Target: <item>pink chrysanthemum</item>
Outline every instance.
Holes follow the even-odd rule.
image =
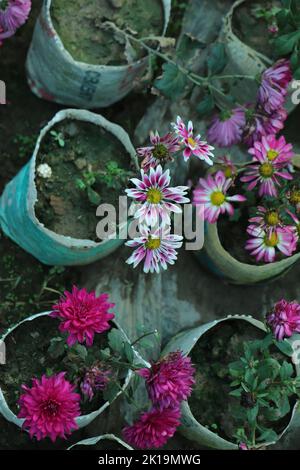
[[[242,442],[240,442],[238,448],[239,446],[239,450],[246,451],[244,450],[249,450],[249,449],[246,443]]]
[[[230,147],[241,142],[243,133],[246,123],[245,111],[241,108],[237,108],[230,111],[225,111],[219,115],[214,117],[208,130],[207,135],[209,142],[220,147]]]
[[[9,0],[7,5],[5,9],[1,9],[1,2],[0,5],[0,41],[9,37],[15,34],[16,30],[25,23],[28,18],[31,8],[31,0]]]
[[[150,136],[150,140],[152,145],[147,147],[141,147],[137,149],[137,154],[144,159],[143,160],[141,165],[145,172],[149,171],[151,167],[156,168],[159,164],[163,164],[169,161],[173,161],[173,154],[180,150],[179,139],[175,136],[173,134],[169,133],[162,137],[161,138],[159,134],[156,130],[156,133],[151,132]]]
[[[284,225],[281,220],[279,212],[275,209],[268,209],[262,206],[257,206],[257,214],[249,219],[250,226],[248,231],[252,231],[252,228],[259,227],[263,230],[269,233],[273,232],[275,230],[280,227],[283,229]]]
[[[255,153],[255,157],[251,164],[247,168],[244,176],[240,178],[242,182],[248,183],[248,190],[250,191],[259,184],[259,196],[265,196],[277,197],[277,187],[281,187],[280,178],[292,181],[293,177],[288,171],[284,171],[282,168],[284,164],[276,161],[276,159],[272,161],[268,157],[267,153],[261,150],[264,148],[262,144],[259,152],[255,148],[250,150]]]
[[[277,302],[273,309],[271,313],[267,315],[267,323],[270,325],[277,340],[280,341],[287,337],[291,337],[295,332],[300,333],[300,305],[296,301],[292,302],[288,302],[283,299],[281,301]]]
[[[234,208],[231,202],[242,202],[246,200],[245,196],[238,195],[230,196],[226,194],[232,183],[232,179],[227,179],[222,171],[218,171],[215,175],[209,175],[206,179],[200,178],[198,187],[194,191],[194,195],[193,204],[196,206],[204,206],[204,219],[211,223],[215,223],[221,214],[228,213],[232,216],[234,213]]]
[[[297,247],[297,238],[293,232],[288,227],[275,229],[271,232],[266,232],[259,227],[249,226],[247,231],[252,238],[247,241],[245,249],[249,251],[252,256],[255,256],[257,262],[262,261],[269,263],[274,262],[276,257],[276,250],[280,251],[284,255],[288,257],[291,256]]]
[[[299,242],[300,236],[300,221],[298,217],[292,212],[288,209],[286,209],[287,214],[291,217],[294,224],[296,224],[291,227],[292,232],[293,230]]]
[[[222,156],[224,157],[219,157],[217,161],[217,164],[222,166],[222,170],[226,178],[232,178],[236,175],[237,171],[237,169],[236,167],[230,158],[226,156]]]
[[[252,147],[256,141],[260,141],[263,136],[271,135],[275,135],[284,128],[284,123],[288,117],[286,110],[282,108],[277,109],[270,114],[268,114],[260,109],[258,108],[252,110],[249,106],[247,114],[247,126],[246,124],[243,140],[248,147]]]
[[[38,441],[49,436],[53,442],[59,437],[65,439],[72,431],[78,428],[75,420],[80,414],[80,409],[79,405],[80,399],[80,395],[74,392],[74,386],[65,379],[65,371],[50,377],[42,376],[41,380],[33,379],[31,388],[24,385],[22,386],[23,392],[19,400],[20,410],[18,418],[24,419],[23,428],[29,431],[30,437],[36,437]]]
[[[181,401],[186,400],[190,395],[192,391],[192,386],[195,382],[194,377],[195,370],[192,365],[190,358],[183,355],[181,351],[177,351],[169,354],[157,362],[156,363],[152,363],[151,368],[145,368],[138,371],[139,375],[145,378],[149,395],[149,397],[154,405],[160,408],[166,408],[172,406],[179,406]]]
[[[141,180],[134,178],[130,179],[137,188],[131,189],[126,189],[127,195],[142,204],[135,213],[134,217],[142,222],[144,222],[148,225],[153,227],[161,221],[163,225],[170,224],[170,212],[181,213],[183,209],[177,204],[183,204],[189,202],[189,199],[185,196],[189,188],[185,186],[169,187],[171,179],[169,170],[163,171],[161,165],[156,168],[150,168],[149,176],[141,169]]]
[[[249,148],[249,153],[252,155],[254,160],[261,161],[265,161],[267,160],[276,164],[290,164],[292,159],[294,155],[293,148],[292,144],[287,144],[284,136],[282,136],[277,140],[275,135],[269,135],[265,137],[262,137],[261,141],[255,142],[253,148]]]
[[[177,428],[180,424],[180,412],[179,408],[166,408],[162,410],[154,408],[147,412],[143,413],[140,417],[138,421],[131,426],[127,426],[123,431],[123,435],[126,441],[131,445],[139,449],[160,448],[165,445],[170,438],[175,434]]]
[[[183,154],[185,161],[188,161],[191,156],[193,155],[204,161],[209,165],[213,165],[213,162],[210,157],[214,157],[212,150],[214,150],[214,147],[210,146],[207,142],[202,140],[200,134],[194,137],[193,126],[192,120],[188,122],[187,128],[179,115],[176,123],[171,123],[176,133],[179,137],[182,143],[185,147]]]
[[[96,365],[90,368],[86,371],[83,379],[80,385],[80,389],[83,395],[87,396],[90,402],[92,400],[96,392],[105,390],[109,382],[111,377],[112,371],[104,367],[100,364],[101,365]]]
[[[86,342],[86,346],[92,346],[95,333],[103,333],[111,328],[109,321],[114,318],[114,314],[108,312],[108,310],[114,307],[113,303],[108,302],[108,294],[102,294],[97,298],[94,292],[88,293],[86,289],[79,289],[74,285],[71,293],[66,291],[58,304],[54,306],[51,316],[62,320],[59,328],[61,332],[66,332],[70,334],[67,339],[67,343],[70,347],[77,342],[82,343]]]
[[[282,107],[285,101],[288,86],[292,79],[292,75],[290,61],[286,59],[282,59],[278,61],[270,68],[265,71],[262,76],[262,82],[258,92],[258,103],[267,113],[271,113]]]
[[[141,237],[128,241],[125,245],[136,248],[133,253],[127,261],[127,264],[132,264],[135,269],[144,259],[144,272],[159,273],[161,268],[166,270],[168,264],[173,265],[177,259],[177,251],[182,245],[183,236],[175,235],[170,234],[168,229],[164,229],[160,228],[153,232],[148,228],[144,226],[139,226]]]

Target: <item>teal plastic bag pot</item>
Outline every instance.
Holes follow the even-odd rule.
[[[51,17],[51,6],[52,0],[44,0],[43,6],[40,15],[37,20],[30,48],[28,53],[26,65],[28,82],[33,93],[41,98],[69,106],[75,106],[86,109],[90,109],[109,106],[125,97],[133,89],[135,80],[142,77],[148,66],[148,55],[140,60],[123,65],[97,65],[76,61],[69,52],[65,49],[64,44],[55,30]],[[171,10],[171,0],[162,0],[164,16],[164,25],[160,35],[165,35],[169,22]]]
[[[234,443],[221,437],[216,433],[208,429],[195,419],[187,400],[182,405],[182,412],[181,425],[178,431],[188,439],[197,442],[200,446],[204,446],[209,448],[221,450],[238,450],[238,446]],[[168,353],[180,350],[186,355],[190,354],[193,348],[205,333],[222,323],[229,321],[241,321],[248,322],[259,330],[265,332],[266,329],[263,323],[249,316],[235,315],[211,322],[192,329],[181,332],[168,343],[163,352],[162,356]],[[278,441],[282,437],[291,429],[297,421],[299,412],[297,411],[298,403],[296,403],[291,415],[290,423],[280,435]],[[269,446],[275,444],[275,442],[270,442],[264,445]],[[293,339],[289,339],[289,343],[293,345]],[[297,367],[297,374],[299,374],[299,370]]]
[[[236,259],[228,252],[224,248],[221,243],[218,233],[218,225],[205,223],[205,232],[204,245],[203,249],[195,254],[200,263],[214,274],[228,282],[239,285],[248,285],[273,280],[283,275],[297,263],[300,258],[300,252],[294,255],[281,261],[258,266],[241,262]]]
[[[112,434],[106,434],[104,435],[98,436],[82,440],[71,446],[66,450],[76,450],[77,445],[78,446],[91,446],[92,448],[90,449],[85,449],[88,450],[97,450],[93,448],[93,447],[100,443],[103,448],[101,450],[103,451],[107,449],[105,448],[106,444],[110,445],[115,444],[119,447],[121,447],[125,450],[134,450],[133,448],[116,436]],[[111,450],[108,446],[107,450]]]
[[[88,425],[105,411],[115,399],[117,399],[127,388],[133,376],[132,370],[128,370],[127,376],[125,377],[123,387],[122,385],[122,390],[117,391],[111,400],[106,402],[98,409],[89,413],[89,414],[79,416],[76,420],[79,429],[83,428]],[[5,398],[5,392],[0,387],[0,412],[4,418],[18,427],[21,428],[25,419],[19,419],[9,406]],[[0,342],[5,341],[16,329],[28,322],[37,322],[42,317],[47,317],[52,312],[45,312],[33,315],[18,323],[5,332],[0,338]],[[114,319],[113,323],[117,329],[121,332],[125,342],[130,343],[130,341],[125,333]],[[139,359],[133,347],[132,349],[137,361]],[[17,349],[18,344],[14,345]],[[45,369],[46,371],[46,364]]]
[[[17,176],[7,185],[0,199],[0,219],[1,227],[5,234],[25,250],[30,253],[42,263],[50,265],[82,265],[94,262],[108,255],[118,248],[125,241],[114,236],[99,243],[89,240],[83,240],[60,235],[46,228],[36,217],[34,207],[37,200],[37,191],[35,183],[36,161],[42,139],[51,129],[54,125],[66,119],[88,122],[104,129],[118,139],[124,147],[124,153],[128,154],[136,169],[139,169],[135,150],[128,135],[123,128],[108,121],[100,115],[83,110],[66,109],[57,113],[51,121],[40,132],[32,158],[21,170]]]

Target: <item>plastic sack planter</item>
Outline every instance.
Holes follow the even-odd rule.
[[[230,10],[224,19],[223,27],[220,38],[225,45],[229,63],[225,69],[227,74],[237,74],[257,76],[261,74],[264,70],[272,65],[275,61],[257,51],[240,40],[233,31],[233,18],[236,11],[241,5],[247,2],[252,3],[248,0],[237,0],[232,6]],[[254,81],[241,79],[235,81],[230,93],[238,100],[242,100],[242,102],[253,101],[257,94],[257,83]],[[293,91],[292,89],[287,98],[287,101],[285,106],[288,112],[290,112],[297,106],[291,102],[291,95]]]
[[[188,401],[182,403],[182,412],[181,425],[179,429],[180,433],[187,438],[196,442],[202,446],[222,450],[238,450],[238,446],[206,428],[195,419],[189,406]],[[189,330],[181,332],[170,341],[165,348],[162,355],[172,352],[180,350],[185,354],[188,355],[196,344],[204,334],[219,324],[228,321],[236,320],[241,321],[245,321],[262,331],[267,331],[263,323],[249,316],[235,315],[211,322]],[[286,429],[281,433],[278,440],[284,435],[293,424],[293,421],[297,419],[297,402],[293,410],[290,422]],[[275,442],[266,443],[267,446],[275,444]],[[299,374],[299,369],[296,373]]]
[[[214,274],[228,282],[233,284],[248,285],[266,281],[274,280],[283,275],[297,263],[300,258],[300,252],[294,255],[279,261],[262,265],[254,265],[241,262],[236,259],[227,251],[223,247],[219,238],[218,231],[218,225],[205,223],[205,240],[203,249],[195,254],[198,260],[202,265],[210,270]]]
[[[50,14],[51,0],[44,0],[43,6],[35,27],[33,38],[28,54],[26,65],[28,82],[31,89],[38,97],[66,105],[89,109],[109,106],[125,97],[133,88],[135,80],[142,76],[147,67],[148,61],[147,57],[128,65],[114,66],[94,65],[76,61],[72,57],[70,53],[66,50],[60,38],[54,29]],[[170,17],[171,7],[171,0],[162,0],[164,11],[164,27],[162,34],[164,35],[167,29]]]
[[[112,434],[105,434],[107,435],[103,435],[86,439],[82,440],[71,446],[66,450],[71,450],[77,446],[93,446],[99,443],[100,442],[105,443],[105,441],[110,441],[110,444],[113,443],[120,446],[124,448],[124,450],[134,450],[133,448],[116,436]],[[106,450],[104,446],[103,451]],[[94,449],[89,449],[92,450]]]
[[[116,398],[122,394],[121,390],[117,392],[114,398],[111,402],[105,402],[99,409],[92,412],[86,415],[79,416],[76,420],[79,429],[80,429],[88,425],[96,418],[105,411]],[[5,399],[3,392],[0,387],[0,412],[4,417],[7,420],[12,423],[21,428],[24,421],[24,419],[19,419],[10,408],[8,404]],[[50,312],[45,312],[33,315],[20,322],[11,328],[0,338],[0,342],[2,341],[4,342],[10,334],[23,324],[27,322],[33,321],[37,321],[39,318],[49,316]],[[127,388],[129,384],[133,374],[131,370],[129,370],[123,386],[123,391]],[[122,334],[127,342],[130,342],[125,333],[115,321],[113,321],[114,324]]]
[[[40,262],[50,265],[82,265],[91,263],[108,255],[123,244],[123,240],[114,236],[99,243],[89,240],[83,240],[60,235],[48,229],[40,223],[35,214],[34,207],[37,200],[37,191],[35,183],[36,161],[42,139],[56,123],[69,119],[88,122],[103,128],[117,138],[121,143],[138,170],[138,165],[136,153],[127,133],[119,126],[108,121],[103,117],[88,111],[67,109],[58,112],[50,122],[40,132],[33,155],[28,164],[24,166],[18,174],[6,187],[0,201],[0,221],[3,232],[25,250],[37,258]]]

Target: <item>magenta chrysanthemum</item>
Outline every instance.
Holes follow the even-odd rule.
[[[280,178],[292,181],[293,177],[288,171],[284,171],[283,168],[286,162],[282,162],[276,157],[272,160],[269,156],[273,157],[277,153],[266,151],[270,144],[267,139],[264,139],[264,143],[255,143],[254,148],[248,151],[254,155],[252,163],[248,166],[244,176],[241,179],[242,182],[248,183],[248,190],[250,191],[259,184],[259,196],[265,196],[277,197],[277,187],[281,187]],[[272,135],[271,141],[273,145],[277,145],[275,140]],[[282,154],[287,156],[288,154]]]
[[[32,380],[32,387],[30,388],[25,385],[22,386],[23,392],[19,400],[20,410],[18,418],[24,419],[23,428],[29,431],[30,437],[36,437],[37,441],[49,437],[53,442],[59,437],[65,439],[72,431],[78,428],[75,420],[80,414],[80,409],[79,405],[80,399],[80,395],[74,392],[74,386],[65,379],[65,372],[50,377],[42,376],[41,380],[35,379]]]
[[[267,263],[275,262],[276,250],[280,251],[284,255],[288,257],[291,256],[297,247],[297,238],[294,232],[288,227],[275,229],[269,232],[265,231],[259,227],[249,226],[247,231],[252,238],[247,241],[246,246],[246,250],[250,251],[250,255],[255,256],[257,262],[264,261]]]
[[[246,123],[245,111],[241,108],[237,108],[230,111],[225,111],[219,115],[214,117],[209,128],[207,133],[208,141],[214,145],[221,147],[230,147],[241,142],[243,133]]]
[[[254,110],[249,107],[247,114],[247,126],[246,124],[243,140],[248,147],[253,146],[256,141],[260,141],[263,136],[271,135],[275,135],[284,128],[284,123],[288,116],[286,110],[282,108],[277,109],[270,114],[267,113],[258,108]]]
[[[160,164],[165,163],[169,161],[173,161],[173,154],[180,150],[179,139],[175,136],[173,134],[169,133],[162,137],[161,138],[157,130],[155,133],[151,132],[150,136],[150,140],[152,145],[147,147],[141,147],[137,149],[137,154],[144,159],[143,160],[141,165],[145,172],[149,171],[151,167],[156,168]]]
[[[170,212],[181,213],[183,209],[178,205],[189,202],[189,198],[185,197],[189,188],[185,186],[169,187],[171,179],[169,170],[163,171],[161,165],[156,168],[150,168],[149,176],[141,169],[141,180],[134,178],[130,179],[137,188],[131,189],[127,189],[126,192],[129,197],[133,198],[138,202],[142,204],[135,213],[134,217],[142,222],[146,222],[146,224],[153,227],[161,221],[163,225],[170,224]]]
[[[139,375],[145,378],[149,397],[154,405],[160,408],[166,408],[170,406],[179,406],[181,401],[186,400],[190,395],[192,391],[192,386],[195,382],[194,377],[195,370],[192,365],[190,358],[183,355],[181,351],[177,351],[169,354],[157,362],[156,363],[152,363],[151,368],[145,368],[138,371]]]
[[[214,150],[214,147],[210,146],[207,142],[202,140],[200,135],[194,136],[193,125],[192,121],[188,122],[187,128],[179,115],[176,123],[172,123],[172,125],[181,142],[185,147],[183,154],[185,161],[188,161],[191,156],[193,155],[206,162],[208,164],[212,166],[213,162],[210,157],[214,157],[212,150]]]
[[[31,8],[31,0],[9,0],[8,4],[4,10],[1,9],[1,2],[0,5],[0,41],[9,37],[15,34],[16,30],[25,23],[28,18]]]
[[[92,346],[95,333],[103,333],[112,327],[108,322],[114,318],[114,314],[108,312],[108,310],[114,307],[113,303],[108,302],[108,294],[102,294],[97,298],[94,292],[88,293],[86,289],[79,289],[74,285],[71,293],[66,291],[58,304],[54,306],[51,316],[62,320],[60,327],[60,331],[69,333],[67,343],[70,347],[77,342],[82,343],[86,342],[86,346]]]
[[[283,228],[283,225],[279,213],[276,209],[268,209],[262,206],[257,206],[257,212],[255,216],[249,219],[250,226],[248,232],[252,232],[252,228],[260,227],[263,230],[269,233],[273,232],[275,230],[280,227]]]
[[[267,317],[267,322],[270,326],[277,340],[280,341],[287,337],[291,337],[295,332],[300,333],[300,305],[296,301],[292,302],[289,302],[284,299],[278,302],[277,302],[272,311]]]
[[[127,426],[123,431],[123,435],[126,441],[131,445],[139,449],[158,448],[164,446],[167,442],[175,433],[177,428],[180,424],[180,412],[179,408],[166,408],[161,410],[154,408],[147,412],[143,413],[140,417],[138,421],[131,426]]]
[[[215,175],[209,175],[206,179],[200,178],[198,187],[194,191],[194,195],[193,204],[196,206],[200,206],[200,217],[202,206],[204,209],[204,219],[210,223],[214,223],[219,219],[220,214],[229,213],[229,215],[234,215],[234,208],[231,202],[242,202],[246,200],[245,196],[237,195],[232,196],[226,195],[232,183],[232,179],[227,179],[222,171],[218,171]]]
[[[292,79],[292,75],[290,61],[286,59],[282,59],[278,61],[270,68],[265,71],[262,76],[262,82],[258,92],[258,103],[267,113],[271,113],[282,107],[285,101],[288,86]]]
[[[261,161],[268,161],[283,165],[291,163],[291,161],[294,155],[293,148],[292,144],[287,144],[284,136],[282,136],[277,140],[275,135],[269,135],[265,137],[262,137],[261,141],[255,142],[253,148],[249,148],[249,153],[252,155],[254,160]]]
[[[87,370],[82,381],[80,385],[80,389],[83,395],[85,395],[91,401],[97,391],[103,391],[107,386],[109,382],[111,377],[112,371],[100,365],[95,365]]]
[[[136,248],[133,253],[127,261],[127,264],[132,264],[135,269],[144,259],[144,272],[159,273],[161,268],[166,270],[168,264],[173,265],[177,259],[177,251],[182,245],[183,236],[175,235],[170,234],[168,229],[164,229],[160,228],[153,232],[148,228],[144,226],[139,226],[141,237],[126,242],[126,245],[130,247]]]

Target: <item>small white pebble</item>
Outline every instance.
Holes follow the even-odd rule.
[[[37,169],[37,174],[42,178],[46,179],[51,178],[52,174],[52,170],[50,166],[46,163],[44,164],[40,164]]]

